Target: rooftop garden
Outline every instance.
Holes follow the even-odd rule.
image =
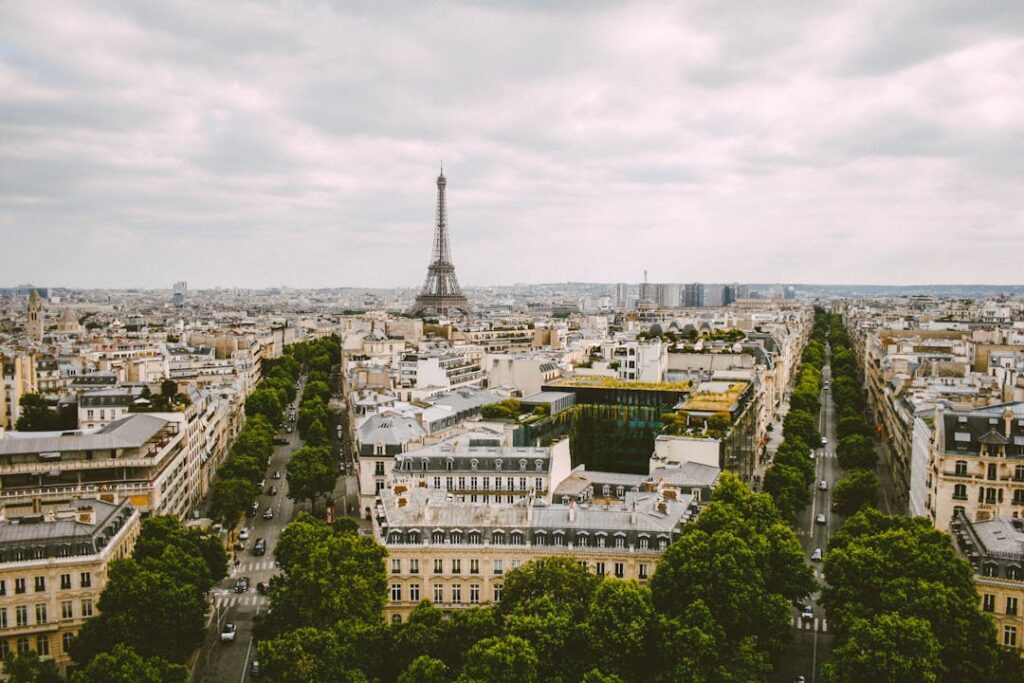
[[[723,412],[728,413],[740,398],[747,387],[748,382],[731,382],[724,392],[703,391],[695,392],[689,396],[684,406],[684,410],[703,412]]]
[[[623,380],[613,377],[594,375],[577,375],[552,382],[552,386],[591,388],[618,389],[644,391],[670,391],[687,392],[692,389],[692,383],[688,381],[674,382],[648,382],[632,380]]]
[[[685,436],[695,438],[708,438],[721,439],[725,437],[731,428],[732,423],[728,412],[718,412],[709,416],[692,415],[686,409],[662,414],[661,419],[664,426],[661,433],[676,436]]]

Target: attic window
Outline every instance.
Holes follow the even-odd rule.
[[[967,422],[967,417],[965,416],[959,416],[958,421],[959,423],[963,424]]]
[[[968,442],[971,440],[971,436],[969,432],[956,432],[954,436],[955,441],[960,442]]]
[[[988,423],[991,425],[997,425],[999,421],[998,418],[993,417],[989,418]]]

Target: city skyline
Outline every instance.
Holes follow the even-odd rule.
[[[166,287],[183,278],[198,287],[417,287],[430,258],[436,166],[445,159],[453,258],[465,287],[557,280],[638,282],[645,268],[652,282],[957,283],[1012,284],[976,244],[996,241],[1004,253],[1024,252],[1020,125],[1024,12],[1012,2],[973,11],[917,2],[893,8],[864,3],[733,10],[710,2],[679,9],[662,4],[567,3],[551,8],[516,2],[484,7],[310,8],[193,7],[179,3],[99,8],[77,2],[42,8],[13,4],[0,9],[0,121],[0,229],[5,247],[5,281],[76,287]]]

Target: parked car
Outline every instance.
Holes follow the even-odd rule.
[[[821,548],[815,548],[811,555],[811,561],[822,561],[823,557],[823,553]]]
[[[276,496],[278,492],[278,490],[276,486],[275,485],[271,485],[268,492],[268,495],[272,496]]]
[[[276,445],[288,445],[288,440],[284,438],[280,437],[277,437],[273,439],[273,444]]]
[[[263,556],[266,552],[266,541],[262,538],[258,538],[255,543],[253,549],[253,554],[259,556]]]
[[[259,507],[259,501],[254,501],[248,513],[248,516],[253,517],[258,513]]]
[[[223,643],[229,643],[235,641],[237,633],[237,628],[235,624],[231,622],[226,622],[220,633],[220,641]]]
[[[254,659],[251,664],[250,668],[251,678],[258,678],[260,674],[260,665],[258,661]]]
[[[275,470],[273,474],[272,475],[272,479],[276,480],[281,478],[281,475],[279,470]]]
[[[239,532],[238,539],[242,541],[248,540],[250,537],[250,532],[248,527],[243,527]]]
[[[821,480],[818,486],[819,490],[824,491],[828,490],[828,484],[826,480]]]
[[[826,437],[822,436],[821,440],[821,444],[822,446],[826,446],[828,444],[828,440]]]
[[[250,583],[249,579],[246,577],[241,577],[236,580],[234,587],[234,592],[239,593],[244,593],[248,591]]]
[[[286,433],[290,433],[289,434],[293,432],[293,427],[290,425],[285,429]]]
[[[804,607],[804,608],[801,614],[801,620],[805,622],[811,622],[815,619],[813,608],[810,604]]]
[[[823,513],[819,513],[815,519],[815,524],[822,525],[826,524],[826,515]]]
[[[265,510],[262,516],[263,519],[273,519],[274,515],[272,507],[268,506]]]

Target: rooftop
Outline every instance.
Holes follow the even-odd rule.
[[[613,377],[597,375],[574,375],[574,376],[554,380],[546,384],[547,386],[562,387],[611,389],[645,391],[663,391],[686,392],[691,390],[693,384],[687,381],[675,382],[648,382],[628,380],[623,380]]]

